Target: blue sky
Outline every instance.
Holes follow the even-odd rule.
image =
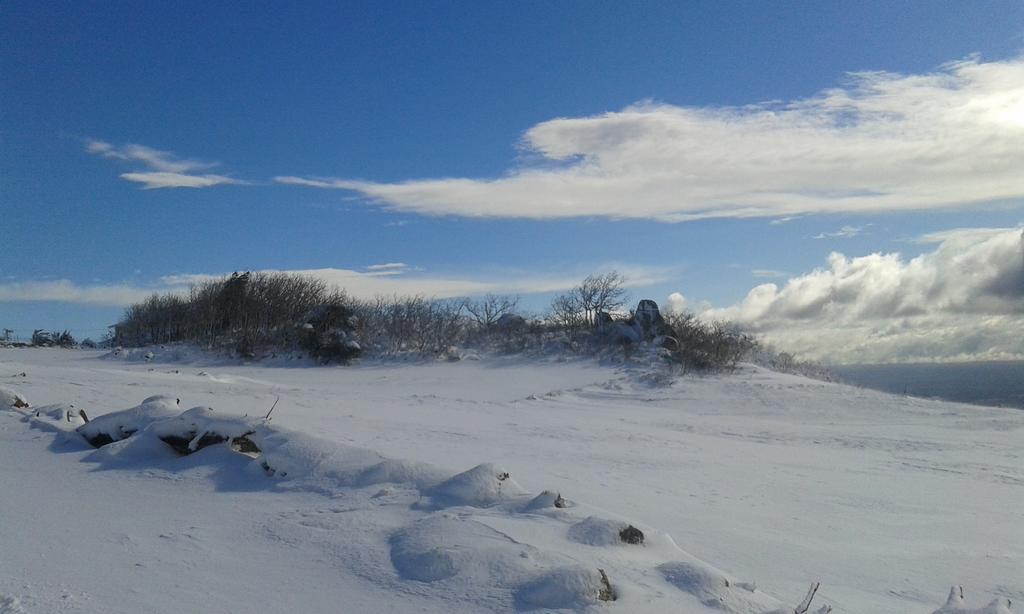
[[[829,269],[834,251],[852,258],[899,252],[899,275],[913,275],[916,256],[940,262],[941,249],[967,251],[961,233],[956,243],[921,240],[922,236],[956,229],[1003,229],[1013,238],[1024,221],[1024,185],[1003,167],[1020,161],[1024,108],[1020,106],[1024,4],[1018,2],[293,3],[239,8],[236,3],[7,3],[0,9],[0,325],[25,333],[40,326],[96,335],[142,292],[175,288],[195,277],[244,269],[334,270],[323,274],[367,293],[394,290],[433,294],[509,289],[524,294],[524,305],[539,312],[557,289],[592,271],[619,268],[636,284],[634,297],[664,301],[674,292],[687,297],[685,306],[741,319],[755,317],[740,308],[753,287],[773,282],[779,291],[817,269]],[[901,356],[1013,357],[1024,349],[988,347],[964,322],[966,308],[935,331],[958,327],[974,342],[948,338],[944,347],[880,347],[857,356],[864,360]],[[992,120],[983,125],[957,123],[958,108]],[[991,316],[1011,317],[1021,303],[993,306]],[[977,160],[974,168],[954,167],[955,160]],[[992,273],[1015,281],[1016,269]],[[792,343],[810,356],[816,348]]]

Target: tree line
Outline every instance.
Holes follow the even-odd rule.
[[[588,277],[566,292],[555,297],[545,313],[530,318],[518,313],[519,297],[492,293],[480,298],[431,299],[423,296],[382,296],[368,300],[355,298],[315,277],[285,273],[244,272],[195,284],[186,294],[156,294],[127,308],[107,341],[113,345],[132,346],[187,342],[252,358],[271,351],[301,349],[322,360],[343,362],[360,355],[393,356],[402,354],[443,355],[458,347],[473,347],[504,352],[523,352],[551,348],[584,354],[617,353],[628,355],[641,345],[657,347],[667,359],[697,371],[732,367],[756,346],[752,337],[727,324],[703,322],[691,314],[660,314],[652,300],[654,312],[641,314],[626,309],[626,278],[614,271]]]

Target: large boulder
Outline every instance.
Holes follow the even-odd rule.
[[[660,311],[658,304],[654,301],[649,299],[644,299],[639,302],[637,307],[634,312],[633,321],[637,328],[640,335],[644,341],[652,341],[655,337],[668,333],[668,327]]]

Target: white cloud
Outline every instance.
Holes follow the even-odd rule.
[[[838,238],[851,238],[860,235],[870,224],[862,226],[844,226],[837,231],[820,233],[813,238],[817,239]]]
[[[183,187],[196,188],[209,187],[224,184],[237,184],[241,182],[225,176],[212,174],[195,175],[167,172],[134,172],[121,174],[120,177],[125,180],[144,184],[144,189],[174,188]]]
[[[528,294],[562,291],[578,283],[584,275],[570,274],[529,275],[517,272],[508,272],[481,277],[432,275],[413,269],[401,262],[367,266],[367,271],[333,268],[290,270],[282,271],[267,269],[268,273],[283,272],[313,276],[345,290],[352,296],[366,298],[382,295],[422,295],[435,298],[445,298],[486,294],[490,292]],[[223,278],[224,274],[204,274],[178,274],[161,277],[155,286],[142,286],[125,284],[109,285],[81,285],[65,280],[0,284],[0,302],[48,301],[92,305],[123,306],[145,299],[155,292],[185,292],[190,285]],[[619,265],[614,267],[601,267],[599,271],[615,268],[627,278],[627,287],[638,288],[664,282],[669,274],[663,269]]]
[[[689,300],[682,294],[678,292],[674,292],[669,295],[666,305],[666,309],[670,312],[681,313],[689,309]]]
[[[850,258],[835,252],[829,258],[827,267],[790,279],[782,288],[772,283],[755,286],[741,302],[728,308],[706,310],[701,317],[734,321],[763,336],[768,342],[806,358],[837,362],[880,362],[900,360],[1024,359],[1024,231],[1020,228],[999,229],[959,229],[923,236],[922,241],[937,245],[933,251],[908,260],[895,253]]]
[[[791,216],[810,213],[865,212],[940,208],[1024,197],[1024,68],[1024,58],[993,62],[972,59],[948,64],[929,74],[905,75],[882,72],[852,73],[844,85],[805,99],[740,107],[683,107],[648,102],[592,117],[552,119],[528,129],[522,145],[542,158],[542,166],[512,169],[505,177],[487,179],[443,178],[387,183],[328,178],[276,177],[277,183],[349,190],[394,209],[436,215],[550,218],[597,216],[675,221],[712,217]]]
[[[134,144],[118,146],[99,140],[87,140],[86,151],[90,153],[111,159],[140,163],[151,170],[124,173],[119,176],[128,181],[142,183],[145,189],[174,188],[182,187],[199,188],[225,184],[241,184],[245,182],[222,175],[196,173],[216,166],[218,164],[178,158],[172,153]]]
[[[404,263],[397,262],[395,263],[386,263],[370,265],[366,267],[366,275],[371,276],[391,276],[400,275],[409,272],[409,266]]]
[[[164,292],[182,289],[168,286],[157,288],[146,288],[124,284],[102,285],[80,285],[67,280],[53,280],[51,281],[34,281],[18,283],[0,284],[0,302],[23,302],[42,301],[103,306],[123,306],[143,300],[157,290]]]

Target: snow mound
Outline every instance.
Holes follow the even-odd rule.
[[[30,406],[25,397],[8,387],[0,386],[0,407],[5,408],[26,408]]]
[[[967,608],[962,587],[958,586],[953,586],[948,597],[947,601],[943,607],[932,614],[1012,614],[1010,607],[1010,601],[1007,599],[996,599],[992,601],[985,607],[976,609]]]
[[[428,464],[415,462],[386,459],[363,470],[356,477],[354,483],[358,486],[368,486],[391,483],[396,484],[412,484],[421,489],[429,489],[445,479],[446,473]]]
[[[178,416],[178,400],[168,396],[158,395],[146,398],[140,405],[132,408],[103,415],[81,426],[77,430],[92,446],[98,447],[127,438],[157,421]]]
[[[487,507],[512,497],[526,494],[525,490],[511,478],[510,474],[502,468],[489,463],[484,463],[448,479],[430,490],[429,494],[441,503],[456,505],[466,505],[476,507]]]
[[[402,578],[431,583],[458,577],[459,583],[467,587],[472,585],[511,589],[527,580],[533,573],[538,563],[543,564],[544,555],[531,546],[514,541],[504,534],[473,519],[444,513],[424,517],[391,537],[391,562]]]
[[[597,602],[602,589],[601,577],[598,571],[575,566],[547,571],[521,585],[515,592],[515,601],[517,608],[523,610],[546,609],[580,609]]]
[[[676,561],[662,564],[658,568],[666,580],[675,587],[692,595],[703,604],[732,614],[789,613],[793,611],[791,607],[787,609],[777,600],[757,590],[753,583],[740,582],[708,564],[695,559],[685,561]]]
[[[620,533],[630,525],[624,522],[600,518],[595,516],[590,516],[571,526],[568,531],[568,538],[575,542],[592,546],[608,546],[621,544]]]
[[[387,460],[375,452],[341,444],[293,431],[265,428],[254,434],[253,439],[261,450],[260,465],[265,472],[278,478],[303,478],[319,482],[326,488],[354,485],[359,475],[369,467]]]

